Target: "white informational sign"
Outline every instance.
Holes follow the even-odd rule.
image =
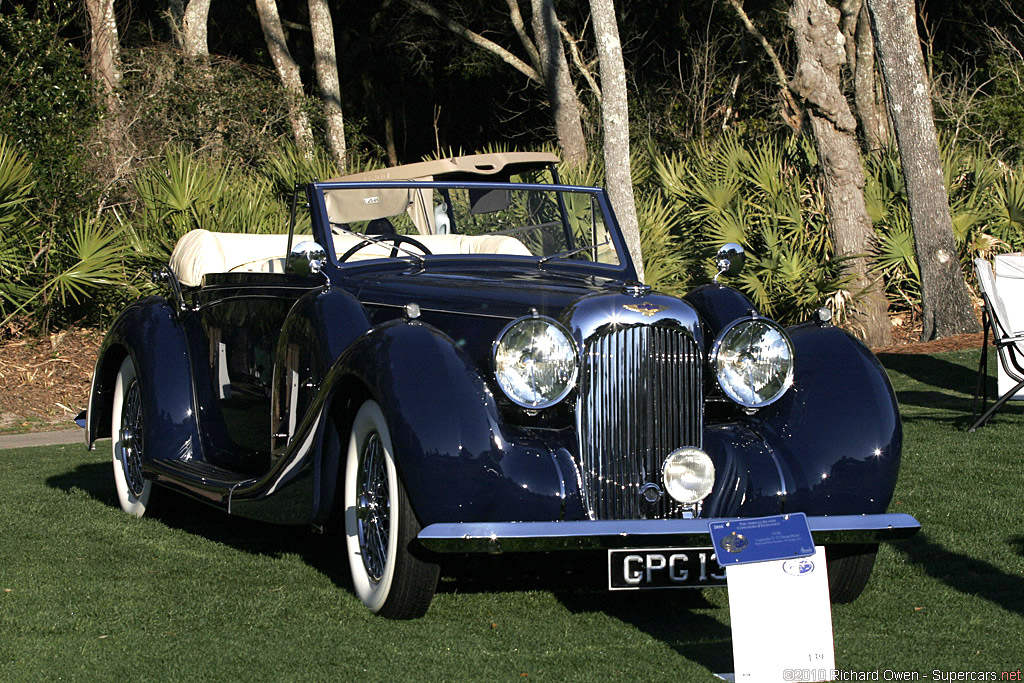
[[[800,558],[759,562],[729,566],[726,570],[728,589],[736,683],[777,683],[788,680],[811,681],[833,681],[835,666],[832,622],[824,547],[816,546],[814,555]]]
[[[994,262],[995,288],[1009,319],[1005,322],[1011,333],[1024,332],[1024,254],[1017,253],[995,255]],[[1012,389],[1017,384],[1007,375],[1000,362],[998,369],[998,395],[1002,395]],[[1016,393],[1011,400],[1024,400],[1024,390]]]

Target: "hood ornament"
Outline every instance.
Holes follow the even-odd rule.
[[[644,302],[637,304],[624,304],[622,307],[626,310],[633,312],[639,313],[646,317],[650,317],[662,311],[667,309],[667,306],[658,305],[651,302]]]

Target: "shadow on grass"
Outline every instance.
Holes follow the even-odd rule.
[[[921,567],[928,575],[941,581],[951,588],[961,593],[982,598],[1006,610],[1024,616],[1024,579],[1007,573],[994,565],[983,560],[953,552],[927,538],[926,534],[920,533],[905,542],[891,544],[894,549],[904,554],[909,561]],[[1008,543],[1015,546],[1018,553],[1022,552],[1024,537],[1008,538]]]
[[[49,477],[46,481],[47,485],[53,488],[68,492],[75,490],[83,491],[95,500],[105,505],[115,507],[119,505],[113,484],[111,464],[107,463],[89,463],[79,465],[72,471],[62,474]]]
[[[698,590],[608,593],[606,556],[602,553],[542,554],[523,553],[497,556],[459,555],[443,557],[439,593],[476,593],[548,590],[573,614],[600,612],[631,625],[673,648],[676,652],[716,673],[732,670],[731,634],[728,625],[695,610],[718,609]],[[304,527],[277,525],[233,516],[173,491],[159,488],[152,518],[168,527],[251,554],[274,557],[292,553],[350,593],[354,593],[339,536],[313,534]],[[120,507],[113,489],[110,465],[106,463],[88,463],[47,479],[47,486],[67,492],[80,490],[102,504],[116,509]]]
[[[713,673],[733,672],[732,635],[729,625],[695,610],[716,609],[720,608],[708,602],[702,590],[681,590],[604,592],[599,595],[587,596],[580,593],[557,594],[559,599],[572,613],[601,612],[632,626],[665,644],[682,656],[705,667]]]
[[[888,371],[896,371],[921,383],[942,389],[963,394],[973,395],[977,377],[976,371],[977,355],[974,356],[973,364],[969,367],[936,355],[922,354],[883,354],[877,356]]]
[[[280,525],[252,520],[232,515],[176,492],[161,487],[154,489],[152,501],[152,514],[147,510],[147,517],[157,520],[169,528],[176,529],[250,554],[277,557],[287,554],[294,554],[332,580],[337,586],[353,592],[347,565],[341,548],[341,538],[314,534],[306,526]],[[73,471],[47,478],[47,485],[67,492],[73,490],[83,491],[99,502],[114,508],[120,507],[114,490],[110,464],[102,463],[79,464]]]
[[[901,407],[913,406],[927,409],[928,413],[924,416],[928,421],[946,423],[957,429],[966,429],[984,409],[979,398],[976,415],[974,396],[977,379],[976,369],[977,355],[972,356],[968,366],[940,357],[923,354],[882,354],[878,356],[888,371],[900,373],[929,388],[897,389],[896,393]],[[990,354],[990,370],[986,383],[990,405],[998,397],[997,380],[995,374],[994,354]],[[1024,416],[1024,406],[1009,404],[1002,407],[992,419],[998,419],[999,415]],[[935,417],[935,409],[946,410],[960,414],[954,418]],[[902,416],[908,422],[919,419],[923,416],[910,411]]]
[[[445,559],[438,593],[475,593],[543,590],[553,592],[557,600],[572,614],[602,613],[636,628],[670,647],[681,655],[715,672],[732,671],[731,629],[727,625],[699,610],[721,609],[708,601],[702,590],[630,591],[607,591],[607,556],[602,552],[580,552],[569,554],[524,553],[495,556],[457,556]]]

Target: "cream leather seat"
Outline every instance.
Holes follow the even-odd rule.
[[[284,234],[253,234],[213,232],[198,228],[189,232],[179,239],[170,258],[170,267],[182,285],[192,287],[200,285],[205,274],[224,272],[283,272],[288,236]],[[501,235],[472,235],[451,234],[447,235],[412,235],[434,254],[498,254],[531,256],[531,252],[517,238]],[[385,241],[378,244],[368,244],[353,255],[352,261],[389,257],[393,247],[392,243]],[[334,247],[340,255],[363,241],[355,235],[333,235]],[[295,235],[292,241],[293,245],[313,238],[308,235]],[[415,252],[413,245],[402,245]]]

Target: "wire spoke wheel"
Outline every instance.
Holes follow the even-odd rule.
[[[144,437],[143,430],[141,401],[138,380],[131,381],[125,395],[120,432],[120,438],[122,445],[122,466],[129,491],[137,498],[142,494],[145,482],[142,475],[142,454],[144,450]]]
[[[422,616],[431,602],[438,578],[438,566],[419,557],[416,540],[420,527],[397,471],[390,433],[380,405],[373,401],[366,401],[356,413],[349,436],[343,486],[346,551],[356,596],[372,611],[388,618],[404,619]]]
[[[142,389],[131,357],[127,357],[121,364],[115,382],[111,421],[112,449],[112,463],[115,487],[122,511],[140,518],[151,506],[152,482],[143,477],[143,462],[145,451],[145,415]]]
[[[369,436],[363,449],[362,466],[359,470],[357,512],[359,545],[365,569],[372,582],[379,583],[384,574],[390,535],[390,492],[383,452],[379,435],[375,432]]]

